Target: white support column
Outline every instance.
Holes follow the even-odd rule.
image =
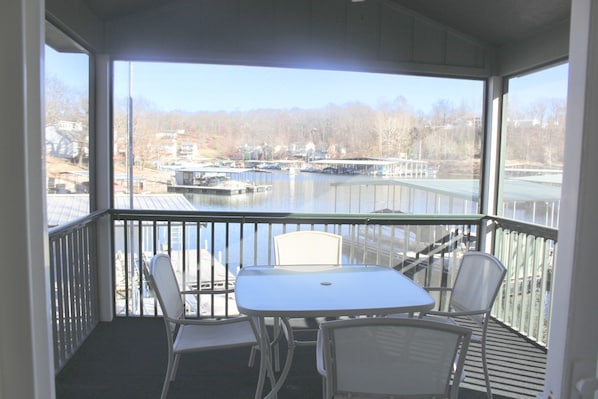
[[[111,73],[111,62],[108,55],[95,55],[95,62],[95,146],[96,166],[95,197],[97,209],[111,209],[113,189],[112,176],[112,146],[110,117],[111,113],[110,104],[111,83],[110,79]],[[105,218],[99,221],[97,243],[97,258],[99,269],[98,279],[100,316],[100,321],[111,321],[114,315],[113,307],[114,293],[112,279],[113,250],[111,244],[111,224],[109,218]]]
[[[502,95],[502,91],[503,81],[502,77],[490,77],[487,82],[486,103],[486,118],[484,148],[482,148],[485,155],[483,164],[481,165],[484,178],[483,187],[481,187],[481,194],[485,201],[481,201],[481,206],[480,213],[488,215],[497,215],[496,208],[498,192],[497,192],[499,172],[500,167],[499,163],[501,119],[503,106]],[[491,247],[491,242],[487,239],[488,237],[486,226],[483,226],[483,230],[479,235],[481,241],[480,246],[482,251],[490,251]]]
[[[598,185],[595,180],[598,169],[598,38],[598,2],[591,0],[573,0],[571,21],[569,81],[565,150],[559,234],[559,248],[554,279],[554,300],[551,321],[547,370],[544,392],[540,396],[546,398],[571,399],[580,397],[575,387],[579,380],[595,378],[598,352],[598,313],[595,308],[598,301],[598,266],[596,247],[598,240]]]
[[[44,198],[45,182],[44,166],[43,115],[44,4],[43,0],[4,0],[0,14],[0,85],[2,93],[0,97],[0,129],[2,141],[0,157],[0,173],[3,184],[0,205],[4,233],[0,242],[0,250],[2,254],[0,287],[0,398],[5,399],[51,399],[55,397],[53,351],[51,324],[48,243],[48,237]]]
[[[483,163],[485,181],[481,191],[486,200],[482,204],[481,212],[484,214],[496,215],[497,191],[500,166],[499,164],[500,160],[499,156],[500,150],[501,121],[503,109],[503,77],[490,77],[487,82],[486,126],[486,139],[484,143],[484,152],[486,156]]]

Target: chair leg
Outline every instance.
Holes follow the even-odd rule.
[[[162,390],[161,395],[161,399],[166,399],[171,379],[173,366],[174,366],[174,356],[171,351],[170,353],[169,351],[168,358],[168,364],[166,372]]]
[[[274,369],[276,372],[280,371],[280,352],[279,348],[280,334],[282,333],[280,325],[281,321],[279,317],[274,317],[273,326],[273,340],[271,344],[272,349],[272,353],[271,353],[273,360],[274,365]]]
[[[161,395],[161,399],[167,399],[167,395],[169,387],[170,381],[171,380],[167,377],[165,380],[162,391]]]
[[[489,373],[487,364],[486,347],[486,340],[485,333],[484,331],[484,335],[481,341],[481,352],[484,375],[486,385],[487,397],[488,399],[492,399],[491,385],[490,384]]]
[[[271,354],[274,365],[274,370],[278,372],[280,369],[280,363],[279,346],[280,334],[282,333],[280,325],[280,320],[278,317],[274,317],[273,332],[274,339],[270,342],[271,350]],[[249,361],[249,367],[253,366],[257,350],[259,350],[259,346],[253,346],[251,350]]]
[[[255,360],[256,352],[258,348],[256,346],[252,346],[248,363],[248,367],[252,367],[254,364]]]
[[[172,366],[170,378],[170,381],[174,381],[176,377],[176,373],[177,373],[180,356],[179,354],[175,354],[174,357],[174,361],[172,362]]]

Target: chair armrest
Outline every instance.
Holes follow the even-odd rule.
[[[441,316],[450,317],[468,316],[477,315],[482,315],[487,313],[489,311],[485,310],[465,311],[437,311],[432,310],[424,312],[427,315]]]
[[[327,375],[324,365],[324,359],[323,349],[322,334],[321,330],[318,330],[317,336],[316,347],[316,364],[317,370],[320,375],[325,376]]]
[[[426,291],[430,292],[434,292],[434,291],[438,292],[441,291],[448,292],[452,292],[452,288],[446,287],[423,287]]]
[[[230,318],[222,319],[185,319],[165,318],[170,322],[174,324],[183,325],[205,325],[226,324],[237,323],[243,321],[249,321],[253,326],[253,322],[248,316],[243,316],[239,317]]]
[[[432,295],[437,297],[436,299],[436,303],[434,306],[434,311],[441,312],[447,311],[446,310],[449,305],[453,289],[449,287],[433,287],[427,286],[429,287],[423,287],[426,291]],[[430,311],[424,312],[426,313],[432,312]]]

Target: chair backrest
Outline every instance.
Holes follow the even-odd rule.
[[[274,237],[275,261],[276,265],[340,265],[342,258],[342,236],[326,232],[316,231],[298,231],[282,234]]]
[[[506,273],[506,269],[500,260],[491,254],[480,252],[468,252],[463,257],[455,281],[450,301],[450,306],[457,311],[481,311],[490,312],[500,287],[504,279]],[[480,324],[483,320],[485,315],[472,316],[472,318]]]
[[[471,329],[450,324],[414,318],[361,318],[326,322],[321,325],[321,341],[326,379],[326,398],[347,397],[376,397],[425,398],[456,398],[460,379],[452,377],[461,375],[471,336]]]
[[[171,319],[179,319],[184,317],[184,306],[179,286],[171,262],[170,257],[166,254],[157,254],[152,257],[149,265],[149,269],[145,269],[149,283],[154,295],[158,300],[161,309],[164,316]]]

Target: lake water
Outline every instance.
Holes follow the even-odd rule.
[[[396,186],[383,184],[379,185],[372,185],[388,182],[389,178],[374,176],[344,175],[337,175],[317,173],[298,173],[292,176],[283,171],[276,171],[259,177],[256,183],[273,185],[270,191],[231,196],[198,194],[184,194],[198,210],[211,211],[248,211],[318,213],[368,213],[383,209],[392,209],[412,213],[424,213],[430,211],[425,209],[425,195],[421,193],[407,193]],[[349,183],[366,182],[373,183],[369,185],[361,184],[349,185]],[[413,195],[422,197],[414,200]],[[347,184],[340,187],[334,185]],[[470,212],[475,213],[475,209]]]
[[[273,187],[268,191],[229,196],[225,195],[184,194],[198,210],[207,211],[285,212],[292,213],[370,213],[377,210],[390,209],[414,213],[426,213],[426,207],[436,202],[428,200],[423,192],[415,193],[390,183],[394,179],[376,176],[348,175],[337,175],[317,173],[300,173],[290,175],[284,171],[275,171],[271,173],[261,173],[253,177],[255,184],[269,184]],[[250,224],[245,225],[242,244],[239,224],[226,225],[217,222],[214,226],[214,243],[211,242],[211,227],[202,229],[201,246],[213,252],[220,261],[228,256],[230,265],[261,263],[266,264],[272,261],[270,234],[275,235],[283,232],[280,225],[272,225],[273,232],[265,225],[258,228]],[[197,237],[192,231],[187,234],[187,248],[194,248]],[[258,248],[252,245],[254,238],[259,244]],[[460,208],[457,213],[462,213],[462,205],[452,204]],[[448,207],[449,201],[442,202]],[[470,213],[476,213],[474,208]]]
[[[223,195],[186,194],[187,198],[200,210],[211,211],[224,211],[228,210],[243,211],[300,212],[334,212],[334,191],[330,184],[337,180],[338,176],[310,173],[299,173],[293,176],[283,172],[264,173],[255,183],[272,185],[272,189],[268,191],[229,196]]]
[[[389,210],[417,214],[479,214],[477,201],[478,193],[475,183],[470,186],[444,184],[445,189],[454,189],[456,194],[438,193],[433,187],[428,190],[410,188],[403,184],[395,184],[395,179],[409,182],[428,179],[399,179],[379,176],[339,175],[316,173],[300,173],[290,175],[284,171],[275,171],[271,173],[251,173],[247,175],[256,184],[269,184],[273,188],[269,191],[234,195],[184,194],[187,198],[198,210],[209,211],[285,212],[292,213],[343,213],[347,214],[368,213],[384,210]],[[505,203],[504,212],[505,217],[541,225],[554,226],[558,223],[558,201],[539,201],[535,203],[526,202],[526,193],[522,193],[522,200]],[[463,183],[463,178],[455,180]]]
[[[209,211],[281,212],[296,213],[369,213],[377,210],[390,209],[414,213],[435,213],[439,208],[443,214],[477,213],[475,200],[451,200],[446,196],[435,197],[420,190],[410,190],[402,186],[389,184],[395,179],[375,176],[353,176],[312,173],[301,173],[290,175],[282,171],[262,173],[256,183],[273,185],[271,191],[232,196],[197,194],[185,194],[198,210]],[[197,250],[198,244],[217,260],[228,267],[230,272],[235,275],[239,267],[257,264],[271,264],[274,258],[272,236],[283,233],[282,224],[252,223],[239,224],[213,223],[199,229],[200,238],[196,225],[188,224],[184,235],[179,224],[160,224],[155,238],[151,227],[144,232],[144,251],[153,251],[154,241],[161,249],[170,244],[175,253],[184,247],[191,251]],[[401,227],[387,227],[383,229],[384,239],[391,228],[396,250],[406,241],[399,236],[408,237]],[[330,224],[327,229],[350,239],[355,236],[351,230],[352,226],[338,227]],[[517,211],[519,220],[531,220],[530,208],[520,207]],[[187,270],[194,270],[195,255],[187,253]],[[122,238],[115,243],[117,250],[124,251]],[[381,258],[371,261],[386,264],[387,260]],[[207,262],[201,262],[200,268],[212,266]],[[342,260],[349,261],[349,255],[345,253]],[[289,226],[289,231],[294,230],[295,226]],[[368,238],[374,238],[368,233]]]
[[[298,173],[292,176],[283,171],[275,171],[271,173],[260,173],[252,178],[255,183],[273,185],[270,191],[230,196],[222,195],[184,194],[198,210],[207,211],[285,212],[292,213],[369,213],[385,209],[418,214],[478,214],[477,203],[470,198],[465,199],[427,193],[422,190],[412,190],[400,185],[391,184],[394,179],[376,176],[356,176],[313,173]],[[231,265],[260,263],[265,264],[272,261],[271,235],[283,233],[281,225],[274,224],[271,228],[265,224],[257,227],[252,224],[245,224],[242,233],[238,224],[214,223],[214,243],[211,242],[211,227],[202,228],[200,242],[202,247],[207,249],[218,257],[227,258]],[[529,207],[518,207],[517,212],[517,220],[532,221]],[[197,238],[193,230],[187,234],[186,248],[196,248]],[[167,242],[168,238],[162,232],[159,242]],[[254,245],[252,240],[257,240],[258,245]],[[173,250],[178,246],[173,243]]]

